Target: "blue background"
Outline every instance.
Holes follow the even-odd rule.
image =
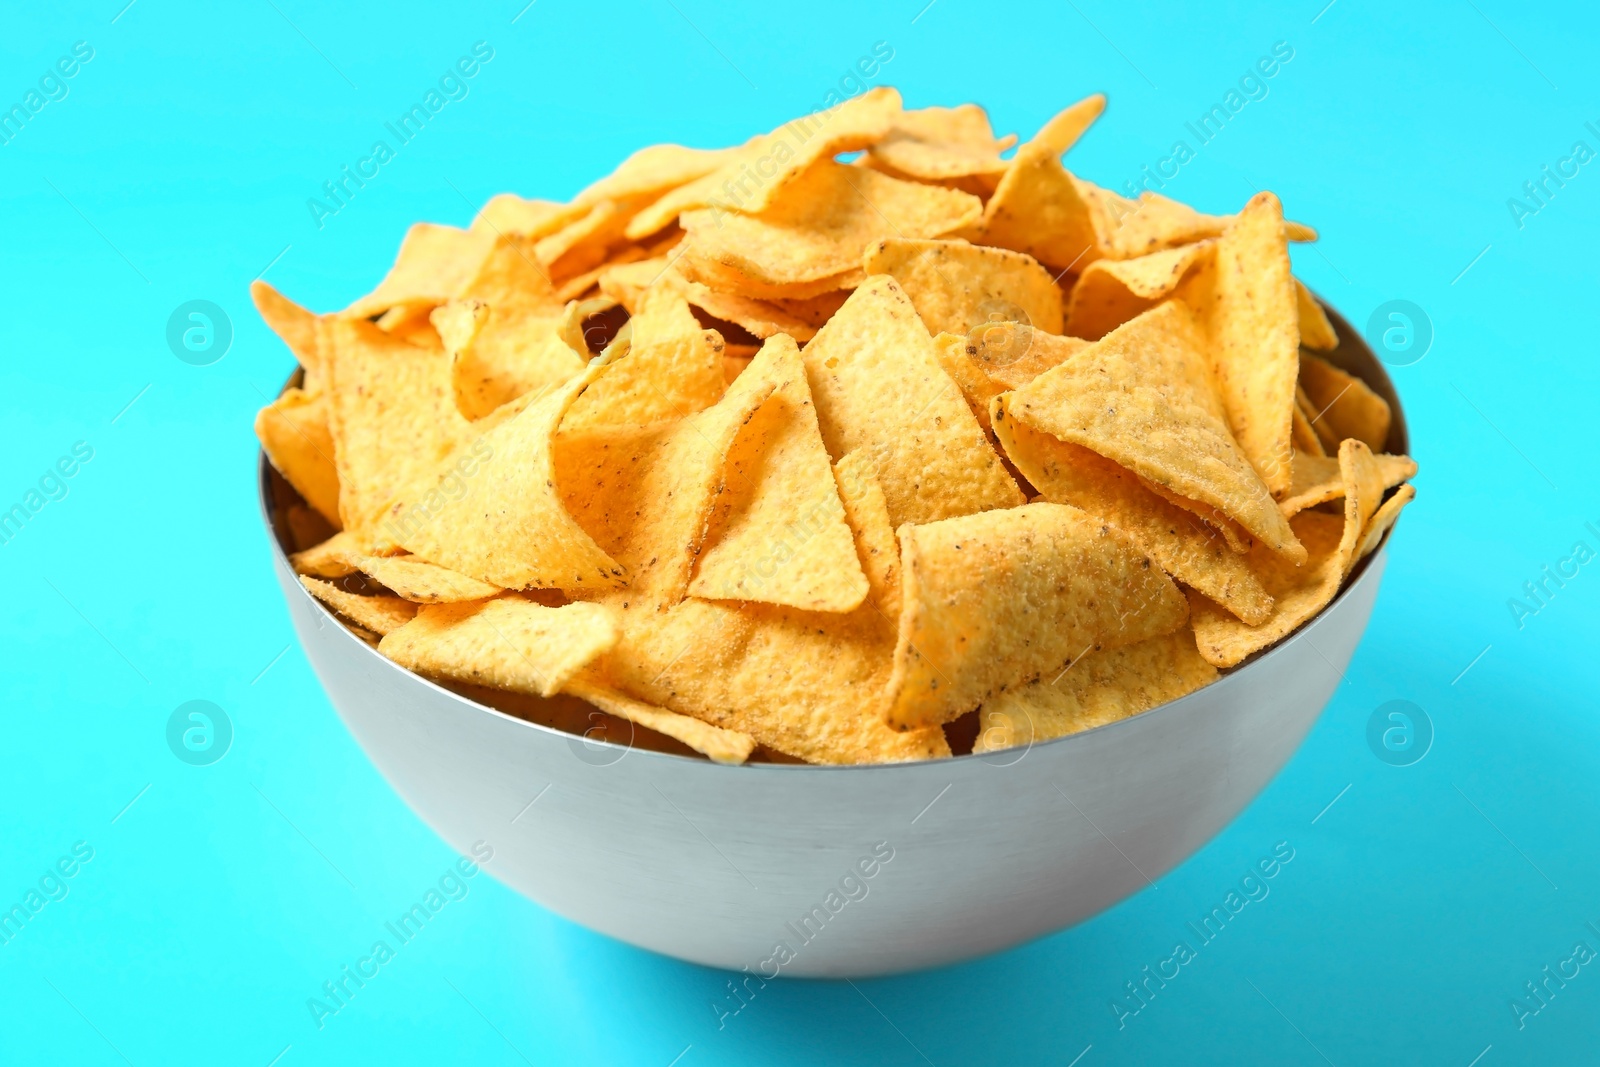
[[[806,5],[807,14],[697,0],[652,0],[633,6],[538,3],[341,5],[104,0],[9,7],[0,48],[0,103],[10,106],[79,39],[96,54],[1,153],[0,508],[12,504],[79,440],[95,455],[1,552],[0,675],[5,679],[0,904],[8,907],[78,840],[95,856],[0,954],[0,1062],[92,1064],[573,1063],[1143,1063],[1593,1063],[1600,1034],[1600,967],[1587,966],[1519,1030],[1510,1001],[1581,941],[1600,951],[1599,732],[1595,719],[1600,563],[1590,563],[1519,629],[1506,602],[1583,539],[1597,549],[1595,309],[1600,163],[1590,163],[1520,228],[1506,202],[1600,123],[1593,12],[1496,0],[1402,5],[1351,0],[1145,8],[1096,0],[1012,10],[961,0]],[[1336,696],[1295,759],[1233,826],[1158,885],[1078,927],[990,960],[886,981],[775,984],[718,1029],[725,975],[640,952],[572,926],[484,877],[319,1031],[305,1002],[455,859],[373,771],[331,710],[292,638],[257,515],[251,418],[289,372],[292,359],[252,313],[246,288],[260,274],[314,309],[338,308],[376,283],[412,220],[463,223],[494,192],[566,198],[644,142],[728,145],[812,107],[877,40],[895,50],[875,82],[898,86],[911,106],[981,101],[999,129],[1027,135],[1059,107],[1101,89],[1111,105],[1067,165],[1113,189],[1155,161],[1278,40],[1295,56],[1165,190],[1207,211],[1230,212],[1263,187],[1324,236],[1295,252],[1297,272],[1359,325],[1384,301],[1407,298],[1425,309],[1436,335],[1426,359],[1394,370],[1422,467],[1369,632]],[[305,203],[479,39],[496,51],[469,87],[319,231]],[[1120,1030],[1109,1003],[1280,840],[1296,858],[1195,962]],[[205,368],[178,361],[163,338],[172,309],[197,297],[221,304],[235,327],[227,357]],[[210,767],[180,763],[164,741],[168,715],[191,698],[215,701],[233,721],[232,749]],[[1393,698],[1420,705],[1436,733],[1426,759],[1395,768],[1368,749],[1367,719]]]

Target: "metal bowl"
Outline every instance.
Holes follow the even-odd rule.
[[[759,763],[737,766],[584,737],[491,708],[394,665],[302,589],[285,555],[278,513],[288,489],[262,459],[262,513],[274,535],[274,564],[296,632],[332,703],[369,757],[411,807],[459,853],[483,857],[493,876],[576,923],[638,946],[694,962],[761,975],[852,977],[910,971],[1000,950],[1074,924],[1136,892],[1193,854],[1241,811],[1290,758],[1334,691],[1367,624],[1384,567],[1386,543],[1364,561],[1333,603],[1296,634],[1194,694],[1128,719],[1019,750],[908,764],[835,767]],[[1329,358],[1386,397],[1395,415],[1387,450],[1407,451],[1407,431],[1392,383],[1360,335],[1329,308],[1342,344]]]

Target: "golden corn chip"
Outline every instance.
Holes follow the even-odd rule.
[[[349,531],[340,531],[321,543],[290,555],[289,560],[296,573],[324,578],[340,578],[356,572],[355,560],[364,554],[360,543]]]
[[[1221,533],[1191,513],[1150,491],[1136,475],[1091,451],[1003,417],[998,411],[994,427],[1003,450],[1024,476],[1050,502],[1071,505],[1108,522],[1127,535],[1169,575],[1198,590],[1246,621],[1260,623],[1270,615],[1272,600],[1250,570],[1245,556],[1233,550]]]
[[[395,306],[374,320],[377,326],[397,339],[419,347],[434,348],[441,347],[442,343],[431,322],[432,304],[407,304]]]
[[[1129,258],[1146,255],[1157,251],[1221,236],[1235,217],[1208,215],[1147,189],[1135,201],[1085,183],[1081,183],[1082,192],[1100,210],[1102,221],[1102,253],[1111,258]],[[1317,231],[1300,223],[1286,220],[1285,227],[1289,241],[1313,241],[1317,239]]]
[[[1389,404],[1360,379],[1343,371],[1317,356],[1307,355],[1301,359],[1300,381],[1315,413],[1313,424],[1326,447],[1336,451],[1340,441],[1350,437],[1360,440],[1374,451],[1381,451],[1386,444],[1391,420]]]
[[[749,734],[714,726],[701,720],[634,699],[619,691],[581,675],[565,685],[565,691],[590,703],[607,713],[673,738],[719,763],[743,764],[754,749],[756,742]]]
[[[885,499],[868,455],[857,450],[844,456],[834,465],[834,475],[847,520],[853,532],[858,556],[869,583],[869,596],[885,619],[898,619],[900,603],[899,580],[899,549]]]
[[[999,693],[980,708],[980,733],[972,751],[976,753],[992,752],[1076,733],[1126,718],[1190,694],[1218,679],[1218,670],[1199,655],[1192,632],[1186,628],[1117,649],[1090,652],[1079,659],[1053,682],[1047,680]]]
[[[586,213],[587,207],[581,204],[564,204],[540,200],[529,200],[509,193],[493,196],[479,212],[469,227],[475,232],[488,234],[492,237],[521,237],[531,240],[536,240],[557,230]]]
[[[1320,457],[1326,456],[1326,449],[1311,421],[1317,416],[1303,389],[1297,385],[1291,432],[1291,443],[1297,454],[1304,453]]]
[[[892,175],[927,182],[941,182],[976,176],[999,176],[1008,165],[999,155],[1014,142],[1014,138],[996,139],[985,110],[974,104],[964,104],[954,108],[933,107],[903,112],[897,116],[884,138],[867,149],[874,166]]]
[[[1153,483],[1186,498],[1216,508],[1292,562],[1305,556],[1260,477],[1240,452],[1224,421],[1191,315],[1180,301],[1170,300],[1141,315],[1017,391],[1001,396],[1005,416],[1103,455]]]
[[[605,669],[621,688],[638,698],[751,736],[771,749],[814,763],[878,763],[946,757],[951,753],[941,728],[900,732],[889,727],[873,705],[872,694],[882,693],[888,681],[894,634],[874,607],[865,606],[847,615],[822,615],[768,604],[735,604],[691,598],[664,610],[633,601],[623,613],[623,638],[605,661]]]
[[[1058,366],[1088,347],[1091,342],[1075,337],[1061,336],[1013,324],[1002,323],[976,330],[968,335],[969,349],[968,354],[994,382],[1008,390],[1020,389],[1046,371]]]
[[[1072,290],[1067,309],[1065,332],[1073,336],[1095,340],[1150,308],[1171,294],[1191,269],[1212,254],[1214,241],[1202,241],[1131,258],[1098,260],[1085,267]]]
[[[909,298],[892,278],[877,275],[858,288],[803,352],[823,439],[833,457],[864,449],[872,461],[894,523],[921,522],[1022,504],[1022,493],[1006,471],[955,383],[941,368],[930,337]]]
[[[865,277],[859,266],[812,281],[785,283],[773,283],[758,278],[740,269],[708,260],[700,260],[684,254],[676,259],[675,266],[688,280],[700,282],[719,292],[783,304],[801,302],[825,301],[841,291],[858,287]]]
[[[1197,646],[1204,657],[1218,667],[1231,667],[1297,629],[1333,600],[1354,565],[1366,531],[1372,528],[1384,490],[1382,470],[1366,446],[1357,440],[1347,440],[1340,446],[1339,462],[1346,506],[1343,519],[1317,511],[1301,511],[1290,522],[1309,554],[1303,566],[1292,566],[1282,557],[1258,550],[1250,554],[1251,567],[1274,599],[1273,613],[1263,624],[1248,626],[1192,595],[1191,602]]]
[[[604,200],[620,200],[649,195],[657,196],[684,185],[712,172],[731,160],[739,152],[737,148],[711,150],[691,148],[674,144],[657,144],[637,150],[625,159],[612,173],[587,187],[574,198],[574,205],[592,204]]]
[[[560,317],[556,332],[557,336],[584,362],[593,357],[594,353],[584,330],[585,322],[592,317],[614,309],[619,304],[616,300],[602,293],[583,299],[573,299],[566,304]]]
[[[416,604],[398,597],[356,595],[328,582],[302,575],[300,581],[303,587],[319,600],[350,621],[379,636],[386,635],[413,619],[418,609]]]
[[[1064,109],[1045,123],[1034,135],[1033,142],[1045,145],[1055,150],[1058,156],[1068,151],[1103,112],[1107,101],[1103,94],[1095,93]]]
[[[821,293],[805,299],[785,298],[778,298],[774,302],[785,311],[812,326],[821,329],[841,307],[850,294],[846,289],[840,288]]]
[[[1011,509],[901,527],[902,601],[893,675],[888,688],[888,723],[900,729],[932,726],[955,719],[1000,691],[1054,675],[1091,648],[1114,648],[1178,629],[1188,615],[1183,595],[1125,533],[1074,507],[1050,503],[1037,503]]]
[[[725,484],[693,579],[687,588],[690,595],[711,599],[757,601],[822,612],[849,612],[860,606],[870,586],[858,560],[854,538],[835,484],[832,466],[821,437],[798,348],[791,338],[781,335],[768,341],[735,388],[766,378],[775,384],[771,395],[740,430],[725,460]]]
[[[1188,512],[1202,520],[1205,524],[1220,533],[1233,551],[1241,554],[1249,552],[1254,544],[1254,538],[1235,521],[1215,506],[1185,497],[1167,487],[1140,476],[1139,482],[1146,489],[1178,508]]]
[[[1404,485],[1374,513],[1358,544],[1355,559],[1360,560],[1375,550],[1384,535],[1395,523],[1401,510],[1415,498],[1415,487],[1410,485]]]
[[[711,207],[720,218],[725,212],[762,213],[782,198],[790,198],[789,187],[817,162],[830,160],[842,153],[868,148],[884,137],[901,112],[901,98],[895,90],[881,86],[827,110],[798,118],[738,148],[717,170],[665,194],[630,221],[625,236],[637,240],[659,231],[688,212]]]
[[[347,307],[340,315],[352,318],[368,318],[404,304],[440,304],[457,296],[475,275],[495,244],[496,236],[493,232],[467,230],[419,222],[409,230],[391,270],[375,290]]]
[[[969,348],[974,348],[965,334],[941,333],[933,338],[936,357],[942,367],[959,388],[969,407],[985,432],[991,432],[989,402],[1001,392],[1005,391],[1005,386],[993,380],[969,353]]]
[[[1298,366],[1298,301],[1290,267],[1280,203],[1271,193],[1255,195],[1216,243],[1211,263],[1189,276],[1179,293],[1195,310],[1215,371],[1229,426],[1242,451],[1274,494],[1286,492],[1291,481],[1292,427]]]
[[[408,500],[383,523],[396,541],[425,560],[507,589],[556,588],[572,591],[620,585],[624,572],[569,515],[555,486],[556,472],[551,443],[557,427],[579,394],[607,369],[596,363],[565,384],[546,393],[477,438],[468,450],[435,468],[433,488]]]
[[[1079,188],[1078,180],[1062,166],[1055,146],[1035,139],[1020,147],[983,211],[982,220],[964,235],[977,242],[1023,252],[1055,270],[1081,270],[1100,256],[1096,213]]]
[[[667,255],[606,266],[598,273],[597,282],[601,293],[613,299],[633,313],[637,313],[640,299],[645,291],[663,282],[672,265],[671,259]]]
[[[1288,495],[1281,500],[1279,505],[1285,516],[1292,516],[1310,507],[1342,498],[1345,491],[1338,458],[1296,451],[1294,462],[1294,478]],[[1384,489],[1392,488],[1415,475],[1418,466],[1410,457],[1376,453],[1373,458],[1377,463]]]
[[[937,237],[974,223],[983,207],[976,197],[957,190],[899,180],[879,173],[822,159],[803,172],[760,214],[741,214],[710,207],[686,212],[681,219],[688,244],[683,256],[685,273],[693,277],[702,264],[743,274],[766,286],[813,283],[859,266],[864,247],[891,234],[914,238]]]
[[[915,240],[891,236],[868,247],[861,266],[867,275],[892,275],[908,295],[930,333],[964,333],[986,323],[1021,322],[1055,335],[1062,331],[1062,295],[1052,275],[1026,254],[953,240]]]
[[[1306,347],[1319,350],[1331,350],[1338,347],[1339,341],[1336,331],[1321,305],[1305,285],[1296,278],[1295,283],[1297,295],[1297,313],[1300,335],[1300,343]]]
[[[564,432],[576,432],[609,426],[639,425],[679,418],[713,405],[723,394],[725,386],[721,362],[723,344],[719,335],[702,329],[682,296],[665,289],[651,289],[644,294],[635,317],[630,320],[627,349],[612,356],[608,371],[576,401],[561,427]]]
[[[513,595],[478,602],[424,607],[412,621],[386,635],[378,650],[396,663],[424,674],[544,697],[554,696],[581,670],[616,644],[619,630],[614,612],[600,605],[583,602],[550,608]]]
[[[407,556],[386,556],[358,555],[351,560],[356,568],[408,601],[424,604],[454,603],[484,599],[498,594],[502,588],[423,560]]]
[[[340,491],[339,511],[344,528],[376,545],[388,544],[375,529],[392,505],[430,483],[441,463],[472,436],[471,426],[456,409],[449,354],[440,349],[423,349],[395,339],[370,323],[357,319],[337,319],[329,325],[328,375],[331,406],[329,424],[333,436]]]
[[[737,294],[717,291],[702,283],[686,278],[664,259],[653,259],[640,264],[631,264],[606,273],[604,284],[619,302],[635,307],[646,289],[659,286],[679,293],[690,303],[714,318],[739,325],[755,337],[763,340],[780,333],[787,334],[799,342],[807,341],[815,334],[817,327],[778,304]]]
[[[302,386],[308,394],[320,392],[323,386],[323,370],[318,345],[318,316],[289,300],[264,281],[256,280],[249,286],[252,299],[263,320],[286,344],[304,370]]]
[[[340,524],[338,503],[340,491],[333,439],[328,428],[328,400],[324,394],[311,395],[299,389],[288,389],[273,403],[261,409],[256,418],[255,431],[271,463],[308,503],[337,528]]]
[[[652,198],[651,193],[641,196],[594,201],[586,213],[532,244],[534,253],[553,281],[571,279],[603,264],[613,247],[625,240],[624,231],[629,220]]]

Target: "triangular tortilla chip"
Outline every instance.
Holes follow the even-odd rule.
[[[1050,503],[1037,504],[900,528],[903,587],[894,669],[888,692],[887,722],[899,729],[928,727],[953,720],[1001,691],[1052,675],[1092,648],[1114,648],[1178,629],[1188,617],[1183,595],[1125,533],[1074,507]]]
[[[1311,454],[1297,451],[1294,460],[1294,477],[1289,493],[1279,504],[1281,511],[1287,516],[1292,516],[1310,507],[1343,498],[1345,490],[1338,458]],[[1391,488],[1411,478],[1417,471],[1417,464],[1407,456],[1375,454],[1373,458],[1378,465],[1384,489]]]
[[[1215,507],[1291,561],[1305,556],[1264,484],[1240,452],[1221,417],[1221,409],[1190,313],[1180,302],[1170,300],[1141,315],[1018,390],[1000,397],[1005,416],[1096,452],[1175,494]]]
[[[357,319],[332,320],[327,331],[329,392],[332,401],[329,424],[334,440],[340,488],[339,510],[344,528],[363,538],[379,537],[375,527],[392,506],[432,482],[440,466],[474,432],[455,406],[450,357],[443,350],[420,348],[395,339],[368,322]]]
[[[1056,335],[1062,331],[1062,294],[1052,275],[1027,254],[955,240],[917,240],[892,236],[869,246],[861,264],[867,275],[892,275],[908,295],[930,333],[964,333],[987,323],[1019,322]]]
[[[781,303],[832,298],[838,291],[853,289],[861,284],[865,277],[859,266],[812,281],[785,283],[774,283],[762,280],[742,270],[706,259],[693,259],[685,253],[676,259],[674,265],[687,278],[701,283],[718,292]]]
[[[1062,165],[1055,145],[1035,139],[1019,148],[970,236],[973,241],[1026,253],[1056,271],[1080,270],[1099,257],[1099,237],[1095,214],[1075,178]]]
[[[862,570],[818,426],[798,348],[790,337],[780,335],[767,342],[735,387],[764,378],[774,382],[774,391],[739,432],[725,461],[727,491],[721,495],[689,594],[710,599],[757,601],[822,612],[849,612],[860,606],[868,591],[868,581]]]
[[[1192,632],[1186,628],[1117,649],[1089,652],[1053,681],[1046,679],[999,694],[980,708],[980,733],[972,751],[983,753],[1018,747],[1102,726],[1170,702],[1206,686],[1218,678],[1218,670],[1199,655]]]
[[[803,354],[824,441],[832,457],[863,449],[871,456],[894,523],[921,522],[1022,504],[1022,494],[1001,463],[958,388],[940,366],[929,335],[904,292],[889,276],[869,278],[807,346]]]
[[[1169,575],[1199,590],[1245,620],[1258,623],[1267,619],[1273,602],[1249,568],[1245,556],[1233,551],[1221,533],[1189,512],[1148,490],[1136,475],[1094,452],[999,416],[993,425],[1001,446],[1026,479],[1049,501],[1074,506],[1121,529]]]
[[[1291,432],[1291,442],[1297,456],[1303,453],[1324,458],[1327,454],[1324,444],[1313,425],[1313,421],[1317,415],[1303,389],[1297,385]]]
[[[536,240],[561,228],[588,211],[587,205],[525,199],[514,194],[504,193],[492,197],[479,212],[469,227],[473,231],[496,236],[518,236],[531,240]]]
[[[991,378],[973,356],[977,349],[964,334],[941,333],[933,338],[935,353],[942,367],[959,388],[970,409],[986,433],[992,432],[989,410],[990,401],[1007,388]]]
[[[995,137],[987,115],[980,106],[968,103],[954,108],[934,107],[902,112],[881,141],[870,146],[867,154],[872,166],[894,176],[928,182],[949,182],[972,177],[998,177],[1009,165],[999,155],[1015,141],[1014,137],[999,139]]]
[[[433,490],[415,498],[393,521],[399,543],[423,559],[508,589],[555,588],[576,592],[620,584],[625,571],[595,544],[564,507],[555,485],[556,473],[551,444],[556,428],[578,395],[608,368],[598,364],[539,398],[479,437],[470,453],[471,466],[463,472],[455,463],[443,469]]]
[[[634,699],[609,686],[582,675],[565,685],[565,691],[591,703],[605,712],[668,736],[700,752],[717,763],[742,764],[748,759],[756,744],[755,739],[746,733],[714,726],[701,720]]]
[[[338,529],[340,525],[338,504],[340,489],[335,457],[335,447],[328,425],[328,398],[323,394],[311,395],[299,389],[290,388],[271,404],[259,410],[255,423],[255,431],[270,462],[308,503]]]
[[[1323,308],[1308,288],[1296,278],[1297,312],[1301,345],[1318,350],[1331,350],[1338,347],[1339,341],[1336,331]]]
[[[1214,242],[1204,241],[1127,259],[1100,259],[1085,267],[1072,290],[1066,313],[1065,332],[1073,336],[1095,340],[1140,314],[1171,294],[1194,266],[1213,253]]]
[[[300,579],[302,586],[315,597],[352,622],[377,635],[384,636],[415,618],[418,609],[416,604],[398,597],[356,595],[328,582],[302,575]]]
[[[652,194],[656,196],[694,181],[732,160],[739,148],[697,149],[668,143],[647,146],[634,152],[621,162],[612,173],[587,187],[574,198],[573,205],[588,205],[604,200],[622,200]]]
[[[1385,534],[1395,523],[1401,510],[1415,498],[1416,491],[1414,486],[1404,485],[1373,514],[1357,546],[1356,559],[1362,559],[1375,550]]]
[[[711,406],[722,396],[725,388],[721,364],[721,338],[713,331],[703,331],[682,296],[661,288],[647,292],[630,326],[627,351],[613,357],[608,372],[580,397],[561,428],[572,433],[606,427],[648,424],[682,417]]]
[[[1195,311],[1214,367],[1229,425],[1240,449],[1275,495],[1287,491],[1291,478],[1293,408],[1298,370],[1298,299],[1290,268],[1281,204],[1270,192],[1255,195],[1218,241],[1210,262],[1194,273],[1180,286],[1179,294]]]
[[[1134,258],[1158,251],[1221,236],[1235,217],[1203,214],[1186,205],[1146,190],[1134,201],[1083,181],[1079,188],[1097,209],[1102,220],[1102,253],[1112,259]],[[1317,231],[1301,223],[1285,221],[1288,240],[1299,242],[1317,240]]]
[[[1060,156],[1072,147],[1103,112],[1106,105],[1106,98],[1103,94],[1095,93],[1067,107],[1047,121],[1034,135],[1033,142],[1049,146]]]
[[[408,556],[383,556],[361,555],[351,560],[356,568],[408,601],[424,604],[455,603],[485,599],[501,592],[501,588],[430,562]]]
[[[318,345],[318,316],[286,298],[269,284],[257,279],[249,286],[252,299],[263,320],[290,349],[304,371],[302,386],[307,393],[321,393],[324,384],[322,362]]]
[[[1360,440],[1374,451],[1381,451],[1387,440],[1391,419],[1389,404],[1364,382],[1321,358],[1308,354],[1301,359],[1300,382],[1315,413],[1312,424],[1328,449],[1337,450],[1340,441],[1350,437]]]
[[[978,198],[961,191],[895,179],[877,172],[822,159],[803,172],[760,214],[742,214],[709,207],[684,213],[682,222],[687,244],[682,258],[684,272],[694,278],[704,265],[738,272],[766,285],[791,285],[816,282],[860,265],[863,249],[872,242],[894,235],[916,238],[938,237],[974,223],[982,209]]]
[[[364,554],[360,543],[349,531],[340,531],[322,542],[304,550],[291,554],[289,560],[296,573],[324,578],[341,578],[356,572],[354,560]]]
[[[376,289],[353,303],[339,314],[351,318],[370,318],[399,305],[414,304],[438,305],[457,296],[477,272],[497,240],[495,232],[466,230],[428,223],[417,223],[408,231],[391,270]]]
[[[420,673],[449,678],[458,681],[544,697],[556,695],[577,673],[616,644],[619,632],[615,614],[604,606],[584,602],[550,608],[515,595],[477,602],[424,607],[412,621],[388,634],[379,645],[379,651],[395,662]]]
[[[859,560],[870,585],[869,596],[885,619],[898,619],[900,607],[899,549],[885,499],[867,454],[859,451],[844,455],[834,466],[834,475],[847,520],[853,532]]]

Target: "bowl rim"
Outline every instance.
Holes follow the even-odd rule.
[[[620,753],[618,761],[627,753],[737,772],[768,771],[795,773],[827,771],[864,773],[868,771],[950,765],[966,760],[998,766],[985,758],[1014,751],[1006,748],[987,753],[970,752],[943,758],[857,764],[759,763],[724,764],[700,755],[684,755],[589,738],[520,717],[479,702],[392,661],[354,633],[331,609],[296,581],[295,589],[316,610],[323,612],[359,654],[368,655],[389,669],[464,705],[557,738]],[[1139,713],[1061,736],[1027,743],[1015,760],[998,767],[1013,766],[1033,750],[1082,743],[1084,737],[1102,734],[1154,716],[1164,719],[1193,704],[1202,693],[1212,691],[1297,643],[1362,584],[1377,579],[1396,525],[1391,525],[1373,551],[1357,563],[1353,573],[1327,605],[1280,642],[1247,658],[1207,686]],[[1340,341],[1333,353],[1316,353],[1323,358],[1343,353],[1344,358],[1329,360],[1362,380],[1389,401],[1393,420],[1385,450],[1409,455],[1409,434],[1396,388],[1370,347],[1340,313],[1313,291],[1313,297],[1329,315]],[[295,574],[274,522],[273,469],[259,445],[256,452],[258,505],[275,563],[285,572]],[[293,386],[302,371],[298,369],[288,377],[281,392]]]

